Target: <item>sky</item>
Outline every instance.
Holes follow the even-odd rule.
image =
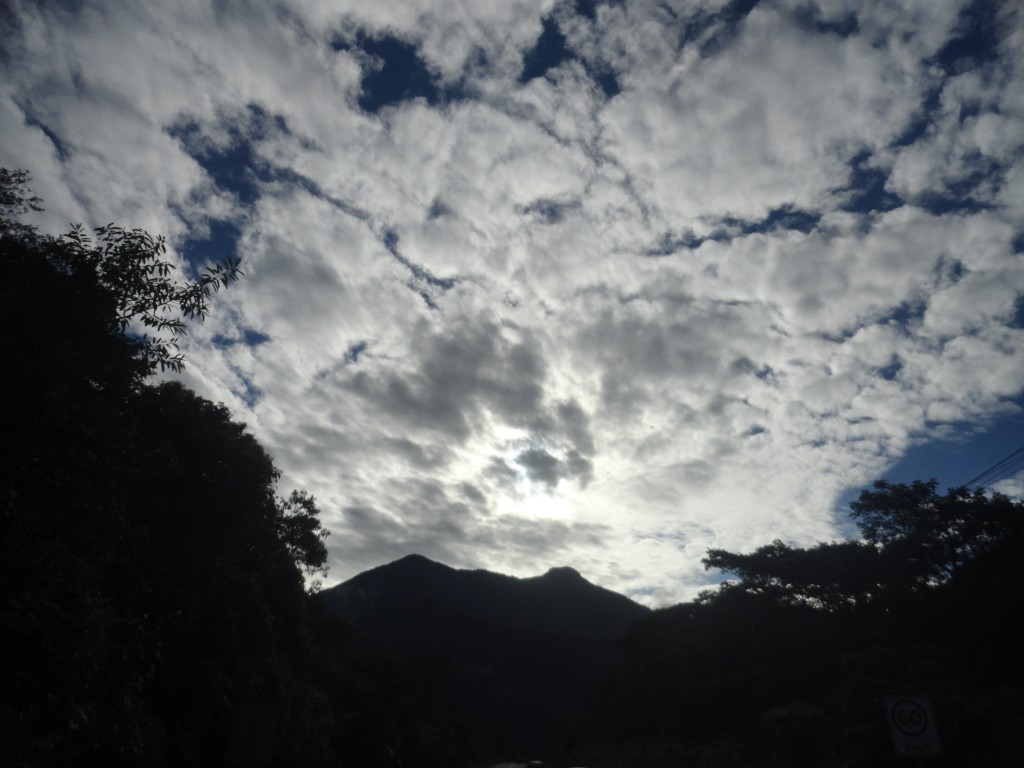
[[[374,0],[10,1],[0,28],[0,167],[28,169],[47,210],[32,221],[51,233],[112,222],[165,235],[183,274],[212,259],[239,255],[246,278],[216,296],[211,315],[186,338],[184,382],[246,422],[282,471],[281,491],[303,487],[315,496],[330,534],[330,584],[414,552],[451,565],[529,576],[559,565],[650,605],[673,604],[722,579],[699,563],[709,546],[744,551],[778,539],[800,546],[855,535],[844,505],[875,479],[939,479],[943,486],[966,483],[1024,444],[1024,13],[1015,2],[951,0]],[[1010,494],[1024,493],[1019,461],[987,483]]]

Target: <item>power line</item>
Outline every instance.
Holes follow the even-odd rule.
[[[965,487],[973,485],[984,479],[984,484],[990,484],[1016,473],[1019,469],[1024,469],[1024,445],[964,484]]]
[[[991,485],[998,481],[1015,474],[1024,467],[1024,454],[1017,453],[1007,457],[1001,462],[988,470],[976,480],[972,480],[972,483],[979,482],[983,485]]]

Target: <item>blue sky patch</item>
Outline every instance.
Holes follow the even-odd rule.
[[[999,45],[1002,33],[998,25],[998,15],[1004,3],[993,0],[975,0],[962,11],[956,37],[948,41],[937,54],[936,60],[950,75],[997,59]]]
[[[252,347],[260,346],[271,341],[272,337],[262,332],[250,328],[246,328],[242,330],[241,336],[234,338],[228,337],[221,334],[217,334],[212,337],[212,341],[216,346],[224,348],[231,347],[241,344]]]
[[[358,362],[363,353],[365,353],[369,346],[367,341],[364,340],[350,346],[346,351],[344,358],[345,362],[349,364],[354,364]]]
[[[414,263],[401,254],[398,249],[399,235],[391,229],[384,233],[382,242],[395,259],[409,269],[415,279],[425,282],[429,285],[446,291],[458,284],[458,278],[439,278],[423,267]]]
[[[186,239],[181,250],[182,254],[194,271],[198,271],[204,267],[238,257],[238,242],[241,235],[241,230],[235,223],[225,220],[211,220],[208,224],[209,233],[204,237]]]
[[[574,6],[577,14],[591,21],[595,21],[597,17],[597,7],[598,3],[594,0],[575,0]]]
[[[167,134],[177,140],[185,151],[200,165],[218,187],[234,194],[243,205],[252,205],[261,195],[259,183],[267,180],[268,166],[256,152],[255,143],[275,134],[291,135],[286,121],[282,116],[269,113],[258,104],[248,104],[242,114],[232,117],[224,116],[221,128],[228,133],[230,140],[225,147],[210,141],[197,121],[186,117],[166,129]]]
[[[36,127],[43,133],[53,146],[58,157],[62,162],[70,159],[71,153],[70,149],[55,131],[47,125],[33,116],[28,109],[24,110],[26,123],[30,126]]]
[[[588,73],[604,94],[606,98],[610,99],[619,94],[622,90],[620,81],[615,73],[609,68],[592,70],[588,68]]]
[[[551,69],[574,58],[567,46],[567,40],[558,27],[557,23],[551,15],[543,20],[542,32],[534,47],[523,56],[523,68],[519,80],[522,84],[535,78],[543,76]]]
[[[545,198],[541,198],[519,208],[520,212],[525,215],[533,215],[546,224],[555,224],[561,222],[569,212],[580,209],[581,205],[578,200],[565,202]]]
[[[926,304],[922,301],[917,300],[903,302],[879,320],[879,324],[886,324],[891,323],[895,324],[901,328],[905,328],[912,324],[919,324],[923,319],[926,308]]]
[[[745,224],[742,230],[743,234],[759,233],[772,231],[776,229],[795,230],[806,234],[814,230],[820,221],[822,215],[815,212],[799,210],[790,205],[786,205],[770,211],[766,217],[760,221],[752,222]]]
[[[908,483],[915,479],[937,478],[943,488],[967,483],[988,469],[1024,443],[1024,399],[1019,398],[1014,401],[1017,411],[1014,415],[1002,418],[990,426],[964,422],[949,425],[950,439],[932,441],[912,448],[884,474],[884,478],[894,482]]]
[[[892,381],[896,379],[903,367],[903,364],[897,359],[883,368],[879,369],[879,374],[884,380]]]
[[[888,180],[888,173],[881,169],[867,165],[872,155],[868,152],[862,152],[849,161],[850,170],[849,184],[846,188],[835,191],[849,195],[840,209],[850,212],[860,213],[885,212],[900,207],[904,203],[899,197],[886,190],[886,184]]]
[[[251,205],[260,197],[260,191],[257,178],[253,170],[257,163],[257,158],[251,141],[232,128],[232,141],[224,148],[216,148],[208,146],[202,141],[202,128],[196,122],[189,122],[172,127],[167,132],[180,142],[185,150],[204,170],[218,188],[233,193],[243,205]]]
[[[263,397],[263,391],[258,387],[248,378],[240,374],[237,375],[241,383],[241,387],[237,387],[232,391],[251,408],[255,407]]]
[[[852,11],[836,20],[825,20],[818,6],[809,4],[798,8],[794,12],[793,17],[798,27],[803,31],[837,36],[843,38],[851,37],[859,33],[859,24],[856,13]]]
[[[248,328],[243,331],[242,341],[248,346],[254,347],[259,346],[268,342],[272,339],[270,336],[264,333]]]
[[[661,257],[670,256],[683,250],[693,250],[699,247],[706,240],[698,236],[691,230],[687,230],[680,233],[665,232],[658,240],[656,245],[644,251],[644,255],[650,257]]]
[[[372,36],[360,33],[352,44],[337,39],[333,44],[336,51],[357,48],[378,62],[376,66],[364,68],[358,105],[367,113],[375,114],[385,107],[416,98],[424,98],[429,105],[435,105],[444,98],[436,78],[429,70],[414,44],[387,34]]]
[[[733,0],[726,7],[711,16],[706,18],[688,30],[688,34],[694,36],[709,28],[717,27],[701,45],[700,52],[702,56],[709,57],[724,51],[735,38],[742,24],[753,9],[759,4],[760,0]]]

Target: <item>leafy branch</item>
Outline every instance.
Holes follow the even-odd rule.
[[[187,333],[186,319],[205,319],[209,311],[209,298],[244,275],[239,267],[240,259],[230,257],[203,270],[197,280],[179,281],[174,278],[174,265],[164,258],[167,248],[164,236],[155,237],[141,229],[128,229],[112,224],[95,229],[98,243],[94,242],[81,225],[76,225],[60,239],[61,248],[55,249],[54,256],[59,266],[68,271],[87,269],[94,273],[98,283],[108,290],[116,303],[115,330],[127,333],[135,321],[154,334],[144,333],[140,338],[145,359],[154,367],[179,372],[184,368],[183,356],[177,352],[179,340]]]

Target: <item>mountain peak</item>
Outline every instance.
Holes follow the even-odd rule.
[[[624,597],[589,583],[574,567],[554,567],[541,576],[520,578],[482,570],[455,569],[419,555],[410,555],[361,574],[321,593],[329,611],[347,621],[353,634],[347,645],[347,653],[393,654],[415,665],[424,664],[459,696],[459,706],[491,720],[502,740],[523,752],[543,752],[549,733],[580,709],[611,659],[612,651],[632,622],[650,611]]]
[[[564,566],[550,568],[542,578],[549,579],[557,579],[565,581],[587,581],[578,571],[571,567]]]
[[[419,554],[409,554],[399,559],[361,573],[338,587],[348,585],[357,589],[369,588],[378,590],[388,584],[387,590],[405,591],[410,585],[415,589],[433,583],[438,579],[444,579],[455,573],[454,569]],[[336,587],[331,589],[339,594],[345,590],[340,590]]]
[[[413,553],[385,565],[379,566],[379,569],[390,571],[409,572],[422,572],[455,571],[449,566],[419,554]]]
[[[417,553],[412,553],[392,562],[391,565],[396,565],[400,563],[411,565],[437,565],[437,563],[424,556]]]

